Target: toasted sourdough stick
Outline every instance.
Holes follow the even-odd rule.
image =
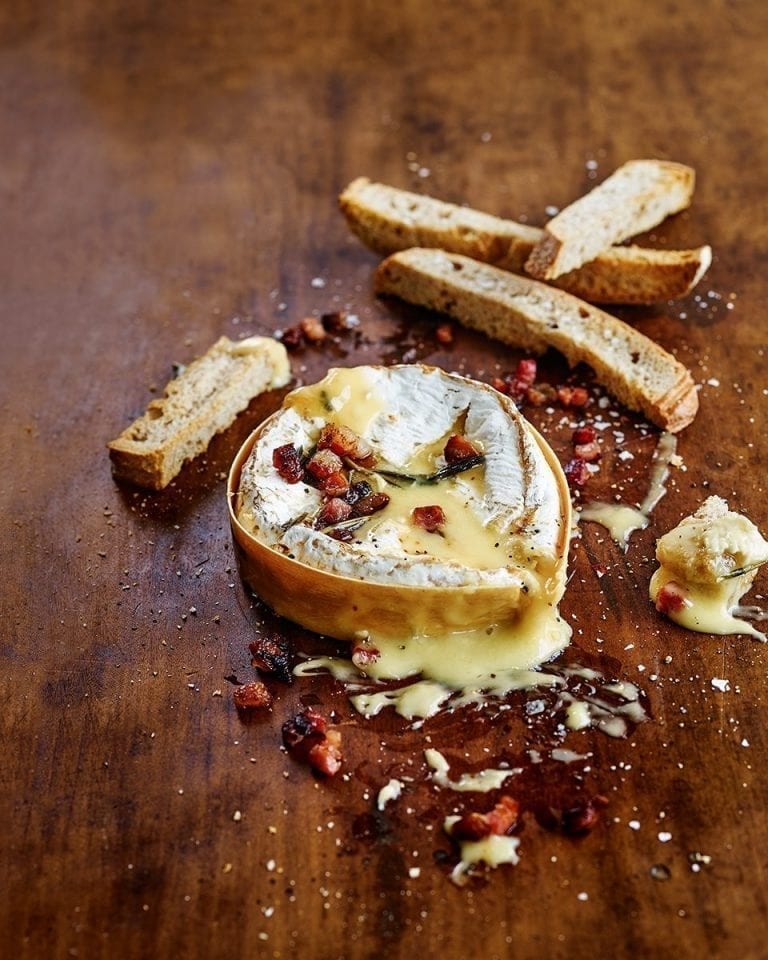
[[[588,264],[548,282],[582,299],[601,304],[647,304],[684,297],[697,285],[711,264],[712,258],[711,246],[706,245],[691,250],[662,250],[631,246],[614,246]]]
[[[222,336],[204,355],[187,366],[179,376],[168,384],[163,397],[152,401],[144,414],[108,445],[114,476],[151,489],[163,489],[179,472],[184,462],[205,450],[213,436],[227,427],[255,396],[266,390],[286,385],[290,378],[290,367],[285,347],[271,338],[254,337],[234,342]]]
[[[635,160],[625,164],[594,189],[561,211],[546,225],[543,237],[538,241],[525,265],[527,272],[540,279],[554,279],[589,262],[613,245],[653,227],[669,216],[689,206],[694,188],[695,174],[692,168],[678,163],[654,160]]]
[[[690,373],[680,362],[644,335],[610,315],[566,293],[533,280],[514,275],[463,256],[432,249],[416,248],[394,254],[380,264],[374,281],[378,294],[393,294],[408,302],[446,313],[463,324],[506,343],[541,353],[551,346],[561,351],[572,365],[583,361],[592,367],[600,381],[626,406],[644,413],[654,423],[674,433],[689,425],[698,410],[698,396]]]
[[[352,231],[370,248],[385,255],[415,246],[434,247],[466,255],[514,272],[523,272],[524,265],[534,247],[545,234],[541,229],[361,178],[352,181],[339,197],[339,205]],[[683,297],[695,286],[711,263],[711,249],[707,246],[691,250],[656,250],[631,246],[610,248],[590,263],[555,280],[554,284],[581,298],[600,303],[650,303]]]

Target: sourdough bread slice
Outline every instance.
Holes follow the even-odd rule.
[[[543,280],[551,280],[588,263],[611,246],[655,226],[667,217],[689,206],[694,188],[695,174],[692,168],[679,163],[655,160],[635,160],[625,164],[594,189],[558,213],[545,227],[544,235],[535,246],[525,265],[528,274]]]
[[[690,372],[669,353],[629,325],[571,295],[538,282],[509,273],[466,257],[438,250],[417,248],[392,254],[377,270],[375,284],[378,293],[395,295],[411,303],[449,314],[461,323],[501,341],[541,353],[551,346],[561,351],[572,365],[582,361],[592,366],[599,380],[626,406],[644,413],[651,421],[674,433],[691,423],[698,408],[698,396]]]
[[[158,490],[164,488],[179,472],[184,462],[204,451],[215,434],[225,429],[255,396],[268,389],[284,386],[290,380],[290,367],[285,347],[271,338],[253,337],[237,342],[222,336],[203,356],[193,362],[168,384],[163,397],[152,401],[144,414],[108,445],[114,475],[140,486]]]
[[[519,273],[531,251],[542,235],[542,230],[471,209],[392,187],[360,177],[350,183],[339,197],[339,205],[351,229],[368,247],[384,255],[413,247],[435,247],[469,256]]]
[[[533,248],[545,235],[541,229],[361,178],[352,181],[339,197],[339,205],[351,229],[368,247],[384,255],[413,247],[435,247],[472,257],[520,274]],[[654,250],[633,246],[609,248],[590,263],[555,280],[555,285],[591,302],[606,303],[651,303],[683,297],[697,284],[711,262],[711,249],[707,246],[689,250]]]

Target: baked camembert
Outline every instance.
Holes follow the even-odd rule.
[[[565,647],[571,631],[558,615],[557,605],[564,591],[571,499],[556,456],[508,398],[482,383],[422,365],[333,369],[321,382],[291,392],[281,409],[257,429],[236,458],[229,480],[230,513],[244,578],[275,611],[305,627],[353,643],[353,662],[373,679],[398,679],[420,674],[455,688],[498,670],[526,669],[549,659]]]

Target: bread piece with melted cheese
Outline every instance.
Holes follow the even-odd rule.
[[[254,397],[269,389],[285,386],[290,379],[290,367],[285,347],[272,338],[256,337],[235,341],[222,336],[205,354],[190,364],[167,386],[163,397],[152,401],[145,412],[108,445],[114,476],[143,487],[160,491],[180,472],[184,462],[203,452],[215,434],[227,428]]]
[[[753,522],[743,515],[730,510],[726,500],[712,495],[691,515],[657,540],[656,557],[660,565],[650,581],[650,595],[659,610],[687,629],[718,634],[747,633],[765,641],[765,636],[744,620],[733,615],[740,599],[751,587],[760,566],[768,561],[768,543]]]
[[[534,248],[544,237],[544,230],[423,195],[395,188],[361,177],[351,182],[339,196],[339,205],[351,230],[372,250],[385,255],[413,247],[432,247],[465,255],[515,273],[523,273],[525,263]],[[551,281],[554,285],[592,303],[644,304],[683,297],[691,291],[709,267],[712,256],[709,245],[687,250],[660,250],[629,246],[609,248],[588,263]]]
[[[744,573],[742,583],[751,583],[758,571],[755,565],[768,559],[768,545],[753,522],[743,515],[729,509],[727,501],[717,496],[711,496],[690,516],[686,517],[672,530],[665,534],[658,540],[656,554],[658,561],[675,575],[687,582],[713,584],[734,576],[736,571],[749,569],[750,573]]]
[[[558,349],[572,365],[582,361],[592,366],[598,378],[618,399],[670,432],[678,432],[692,421],[698,409],[698,396],[690,372],[668,352],[632,327],[605,312],[548,285],[503,271],[460,255],[432,249],[416,248],[391,255],[378,268],[374,285],[378,293],[395,295],[413,304],[444,312],[468,327],[476,329],[503,342],[542,354],[549,346]]]

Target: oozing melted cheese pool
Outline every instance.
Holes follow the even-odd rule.
[[[256,432],[236,460],[229,482],[234,536],[243,549],[243,576],[278,613],[312,629],[354,643],[367,675],[375,679],[400,679],[418,674],[456,689],[499,680],[500,675],[538,665],[561,651],[571,632],[556,612],[563,590],[571,508],[567,487],[554,454],[506,398],[485,385],[421,365],[333,369],[322,382],[290,393],[282,409]],[[389,501],[375,512],[334,523],[320,523],[331,495],[305,473],[298,482],[289,482],[274,465],[274,451],[289,445],[310,463],[324,428],[330,426],[350,429],[373,452],[364,465],[346,457],[344,467],[349,484],[365,483],[370,491]],[[457,436],[478,456],[473,460],[446,463],[448,441]],[[440,508],[441,522],[432,530],[413,519],[418,508]]]

